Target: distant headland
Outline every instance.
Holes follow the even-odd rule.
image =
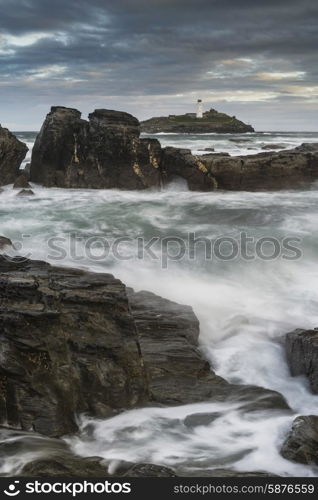
[[[181,115],[170,115],[166,117],[154,117],[141,122],[141,131],[147,133],[157,133],[161,132],[166,133],[214,133],[239,133],[254,132],[254,127],[239,120],[234,116],[230,116],[224,113],[221,113],[216,110],[211,108],[208,112],[203,112],[203,105],[201,100],[197,100],[197,113],[188,113]]]

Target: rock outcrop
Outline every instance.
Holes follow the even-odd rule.
[[[85,412],[98,416],[108,416],[114,410],[134,407],[143,403],[147,396],[147,382],[136,329],[129,307],[124,285],[111,275],[88,273],[81,271],[55,268],[46,263],[19,259],[7,260],[0,254],[0,325],[1,347],[0,370],[0,417],[2,423],[27,430],[34,430],[48,436],[58,436],[76,431],[75,413]]]
[[[140,138],[140,125],[137,119],[128,113],[101,109],[89,114],[89,121],[83,120],[78,110],[61,107],[52,107],[35,142],[30,170],[30,180],[48,187],[83,188],[111,188],[136,190],[154,187],[158,189],[177,178],[185,179],[190,190],[198,191],[229,190],[240,190],[255,191],[298,188],[308,185],[318,179],[318,145],[306,144],[294,149],[277,152],[267,152],[244,156],[230,156],[226,153],[193,155],[190,150],[169,147],[162,149],[157,139]]]
[[[210,133],[239,133],[254,132],[254,128],[237,119],[235,116],[230,116],[224,113],[220,113],[214,109],[211,109],[204,113],[202,118],[196,118],[196,115],[192,113],[188,113],[183,115],[170,115],[167,117],[155,117],[141,122],[141,128],[144,133],[189,133],[193,134]]]
[[[109,274],[96,274],[78,270],[53,267],[46,263],[18,258],[7,259],[0,255],[0,332],[1,346],[0,369],[0,423],[28,431],[32,430],[50,437],[57,437],[77,430],[75,415],[84,412],[97,417],[106,417],[124,409],[150,404],[171,405],[191,403],[205,400],[234,401],[246,411],[273,409],[287,410],[288,406],[283,397],[275,392],[257,387],[232,385],[214,373],[198,349],[199,324],[191,308],[168,301],[148,292],[135,293]]]
[[[141,350],[148,376],[149,398],[152,403],[167,405],[186,404],[209,400],[218,401],[234,401],[246,411],[256,411],[270,409],[288,410],[288,405],[282,396],[276,392],[254,386],[234,385],[229,383],[215,374],[198,349],[199,323],[191,307],[179,304],[160,297],[152,293],[143,291],[136,293],[128,288],[128,297],[138,333]]]
[[[31,181],[50,187],[54,186],[70,188],[107,188],[140,189],[159,185],[159,168],[161,149],[159,142],[155,140],[139,138],[140,128],[138,120],[130,114],[122,112],[109,110],[96,110],[89,115],[89,121],[81,119],[81,113],[74,109],[59,107],[52,107],[51,111],[47,116],[33,148],[30,175]]]
[[[298,188],[305,186],[318,179],[318,145],[303,144],[300,148],[278,152],[269,152],[243,156],[233,156],[208,154],[199,156],[192,155],[190,150],[182,150],[170,147],[163,150],[161,166],[163,179],[166,183],[180,176],[188,182],[189,190],[210,191],[217,189],[226,190],[238,190],[255,191]]]
[[[23,173],[22,174],[18,176],[13,185],[13,188],[16,189],[30,189],[31,187],[28,181],[28,180],[27,176]]]
[[[282,456],[287,459],[296,462],[309,465],[318,465],[318,416],[308,415],[310,416],[301,416],[296,418],[293,423],[290,431],[282,447],[281,452]]]
[[[27,146],[22,142],[17,139],[9,130],[0,126],[0,185],[10,184],[14,182],[18,175],[20,166],[22,162],[25,157],[28,150]]]
[[[292,332],[291,332],[286,335],[286,348],[287,358],[290,368],[292,376],[306,375],[308,378],[313,392],[318,394],[318,330],[304,330],[298,329]]]

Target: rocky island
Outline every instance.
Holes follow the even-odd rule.
[[[250,125],[246,124],[238,119],[234,116],[230,116],[224,113],[219,112],[214,109],[210,109],[209,111],[203,113],[202,118],[198,118],[195,113],[188,113],[181,115],[170,115],[167,117],[155,117],[141,122],[141,128],[142,132],[153,134],[162,132],[169,133],[187,133],[191,134],[214,133],[239,133],[254,132],[254,128]]]

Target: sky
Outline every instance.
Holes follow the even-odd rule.
[[[62,105],[81,109],[84,118],[96,108],[118,109],[132,113],[140,119],[194,111],[197,98],[203,99],[205,109],[213,108],[234,115],[260,130],[318,131],[318,0],[0,0],[0,123],[14,130],[38,130],[51,105]]]

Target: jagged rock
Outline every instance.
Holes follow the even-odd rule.
[[[30,189],[31,187],[26,176],[23,174],[21,174],[15,181],[13,185],[13,188],[26,189]]]
[[[27,145],[17,139],[9,130],[0,126],[0,185],[4,185],[13,183],[19,173],[19,169],[22,162],[25,157],[28,150]]]
[[[102,109],[96,110],[89,115],[89,121],[81,120],[81,113],[74,109],[59,107],[52,107],[35,142],[32,154],[30,177],[31,181],[39,183],[49,187],[53,186],[73,188],[108,188],[141,189],[160,185],[160,176],[159,169],[161,149],[159,142],[154,139],[139,139],[140,129],[138,120],[130,114],[122,112]]]
[[[162,298],[152,293],[143,291],[136,293],[128,288],[128,295],[132,313],[135,320],[140,342],[141,350],[148,375],[148,383],[151,401],[166,405],[185,404],[208,400],[219,401],[234,401],[246,411],[262,411],[268,409],[288,410],[289,408],[285,400],[279,393],[258,387],[230,384],[215,374],[198,349],[199,323],[191,307],[179,304]]]
[[[301,416],[296,418],[293,423],[291,429],[281,450],[282,457],[292,461],[310,465],[318,465],[318,416],[308,415],[310,416]]]
[[[4,250],[6,247],[10,247],[13,248],[13,244],[11,240],[10,239],[3,236],[0,236],[0,250]]]
[[[303,144],[300,148],[278,152],[267,152],[251,155],[230,157],[225,155],[207,154],[199,156],[191,155],[191,151],[168,147],[163,150],[161,166],[164,183],[168,182],[179,176],[187,181],[190,190],[211,191],[216,189],[256,191],[295,188],[303,187],[318,179],[318,146]]]
[[[163,180],[166,185],[177,178],[182,178],[186,180],[190,190],[199,191],[211,191],[217,189],[217,183],[214,177],[210,175],[204,163],[204,158],[211,155],[193,156],[190,149],[180,149],[172,147],[168,147],[163,150],[161,165]]]
[[[17,196],[23,197],[32,196],[35,194],[31,189],[23,189],[17,193]]]
[[[43,262],[15,259],[7,260],[0,254],[0,333],[2,352],[0,363],[0,421],[27,430],[34,430],[48,436],[57,436],[76,431],[75,413],[84,412],[103,417],[110,415],[112,409],[132,408],[145,401],[147,393],[147,384],[133,317],[130,312],[124,284],[110,275],[89,273],[71,269],[55,268]]]
[[[109,478],[114,477],[108,471],[108,465],[106,461],[99,457],[82,457],[73,455],[70,451],[65,453],[47,458],[42,458],[32,461],[25,465],[19,475],[23,477],[68,477]],[[172,469],[162,466],[151,464],[133,464],[124,473],[120,472],[116,472],[115,477],[176,477],[175,473]]]
[[[86,477],[93,478],[110,477],[108,473],[108,466],[104,463],[102,458],[98,457],[84,457],[76,456],[71,453],[66,452],[60,455],[33,460],[25,465],[19,475],[25,477]]]
[[[203,114],[203,118],[196,118],[196,115],[192,113],[187,113],[183,115],[170,115],[167,117],[155,117],[141,122],[141,128],[143,132],[150,133],[157,133],[161,132],[172,133],[188,133],[195,134],[216,132],[223,133],[239,133],[252,132],[254,131],[253,127],[244,123],[233,116],[218,112],[214,109],[211,109]]]
[[[306,330],[298,329],[292,332],[291,332],[286,335],[286,348],[287,358],[290,368],[292,376],[305,375],[308,377],[313,392],[318,394],[318,330]]]
[[[53,267],[43,262],[0,256],[0,335],[2,354],[0,361],[0,423],[53,437],[77,431],[74,415],[85,412],[96,417],[107,417],[118,411],[142,405],[175,405],[209,400],[218,401],[235,401],[244,411],[284,410],[289,408],[283,397],[276,392],[253,386],[242,386],[230,384],[214,373],[198,349],[199,323],[191,308],[164,299],[149,292],[134,292],[110,275],[92,273],[71,269]]]

